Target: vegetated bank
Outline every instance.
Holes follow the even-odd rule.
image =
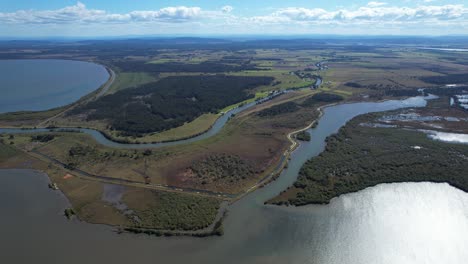
[[[296,134],[296,139],[303,141],[310,141],[311,139],[310,133],[306,131],[302,131]]]
[[[126,135],[138,136],[147,133],[162,131],[180,126],[193,120],[204,113],[217,113],[220,109],[255,96],[249,90],[261,85],[268,85],[273,79],[269,77],[240,77],[220,75],[167,77],[156,82],[145,84],[137,88],[121,90],[68,112],[68,116],[79,115],[85,115],[87,120],[108,120],[110,129],[120,131]]]
[[[216,231],[209,229],[216,219],[222,200],[214,197],[177,193],[127,186],[123,188],[121,200],[116,204],[105,201],[101,198],[104,194],[106,181],[91,180],[82,176],[76,171],[58,166],[39,155],[35,155],[34,148],[45,144],[49,144],[68,134],[60,133],[53,134],[25,135],[0,135],[0,168],[31,168],[47,173],[52,185],[56,187],[66,195],[72,206],[68,212],[72,209],[81,220],[91,223],[105,224],[133,229],[141,229],[150,230],[168,235],[182,233],[186,235],[195,234],[199,236],[223,231],[218,226]],[[74,148],[71,154],[78,155],[84,149]],[[49,188],[45,184],[42,188]]]
[[[269,173],[280,157],[282,152],[274,150],[287,148],[289,142],[283,136],[293,129],[302,127],[316,117],[315,106],[309,108],[300,106],[305,97],[310,96],[314,90],[292,92],[253,107],[251,115],[234,117],[220,133],[202,142],[166,148],[134,150],[107,148],[94,141],[89,135],[82,133],[68,133],[57,131],[50,134],[40,133],[9,135],[2,135],[2,150],[8,151],[0,161],[0,168],[15,168],[27,163],[29,167],[46,172],[54,184],[67,195],[77,216],[84,221],[119,226],[125,231],[158,235],[188,235],[201,236],[222,234],[220,222],[212,226],[217,217],[218,209],[224,196],[213,195],[209,197],[197,194],[197,192],[212,191],[219,193],[239,193],[254,185],[265,174]],[[131,181],[124,192],[121,200],[129,209],[122,212],[111,204],[101,200],[104,183],[115,183],[112,179],[122,182]],[[256,115],[256,110],[286,100],[294,100],[299,110],[276,115],[274,119]],[[192,192],[187,193],[158,191],[149,189],[153,186],[168,186],[181,189],[192,188]],[[102,178],[96,180],[80,176],[82,171]]]
[[[450,144],[429,139],[426,134],[418,131],[367,125],[382,116],[384,113],[362,115],[355,118],[339,130],[338,134],[328,137],[325,151],[318,156],[306,162],[301,169],[297,180],[293,185],[278,196],[272,199],[267,203],[279,204],[303,205],[313,203],[327,203],[334,197],[344,194],[361,190],[382,183],[417,181],[447,182],[463,190],[468,191],[468,176],[466,172],[468,149],[467,145]]]

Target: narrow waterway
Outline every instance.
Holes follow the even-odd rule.
[[[183,237],[165,238],[128,234],[116,234],[111,227],[66,220],[62,213],[68,204],[63,194],[47,189],[47,177],[43,174],[26,170],[0,170],[0,209],[2,213],[0,220],[0,259],[8,263],[182,263],[389,263],[461,263],[468,258],[468,195],[445,184],[419,183],[386,184],[334,199],[330,205],[323,206],[313,205],[296,208],[290,207],[264,206],[263,202],[277,194],[293,183],[302,164],[308,159],[319,154],[323,150],[325,138],[336,131],[354,116],[370,112],[390,110],[399,108],[424,106],[426,102],[421,96],[401,101],[345,104],[326,108],[318,126],[310,130],[313,141],[302,144],[293,154],[288,167],[277,181],[248,195],[230,207],[225,223],[225,235],[221,237],[199,238]]]
[[[255,105],[255,101],[233,109],[218,118],[210,129],[200,135],[190,138],[169,142],[153,143],[137,144],[121,143],[113,141],[107,138],[99,131],[93,129],[81,128],[56,128],[52,129],[46,128],[24,129],[12,128],[0,128],[0,134],[9,134],[32,133],[44,132],[61,131],[71,131],[85,133],[91,136],[99,143],[105,146],[109,147],[125,149],[139,149],[156,148],[191,143],[208,138],[218,133],[228,121],[231,116],[249,108]]]
[[[151,143],[137,144],[121,143],[113,141],[107,138],[99,131],[85,128],[56,128],[52,129],[44,128],[27,129],[9,128],[0,128],[0,134],[5,133],[15,134],[24,133],[33,133],[44,132],[59,131],[62,129],[65,131],[72,131],[84,133],[92,136],[96,141],[105,146],[110,147],[126,149],[139,149],[156,148],[191,143],[208,138],[220,132],[224,125],[229,121],[230,117],[256,105],[258,102],[251,102],[232,109],[218,118],[210,129],[203,133],[194,137],[169,142]],[[319,87],[322,83],[322,79],[318,78],[314,86]],[[262,99],[265,101],[279,94],[274,94]],[[281,91],[281,93],[287,93],[295,90],[293,89]],[[302,88],[306,90],[311,88]]]

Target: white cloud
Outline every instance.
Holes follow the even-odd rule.
[[[466,34],[468,30],[468,8],[463,4],[447,5],[424,4],[423,0],[416,0],[420,5],[409,7],[377,1],[369,2],[361,6],[351,8],[339,7],[333,10],[317,8],[292,7],[277,9],[266,15],[258,16],[240,16],[232,12],[233,6],[226,6],[216,9],[206,10],[196,6],[191,7],[183,6],[166,7],[155,10],[137,10],[124,13],[114,13],[103,10],[89,8],[79,2],[75,5],[53,10],[20,10],[13,12],[0,12],[0,35],[15,34],[15,30],[29,31],[33,28],[43,32],[58,34],[62,32],[84,34],[84,30],[88,30],[89,34],[98,34],[157,33],[195,33],[199,32],[210,33],[216,32],[225,34],[227,30],[232,33],[254,33],[277,34],[286,33],[291,34],[322,33],[371,34],[375,33],[384,34]]]
[[[372,1],[371,3],[370,1],[367,5],[367,6],[372,7],[377,7],[386,5],[388,4],[384,2],[380,2]]]
[[[295,22],[329,22],[333,23],[350,22],[380,22],[384,23],[401,22],[407,22],[420,21],[418,22],[430,21],[434,22],[441,21],[459,20],[461,19],[468,20],[468,9],[461,5],[425,6],[418,6],[413,8],[405,7],[397,7],[387,6],[377,2],[371,2],[367,5],[353,10],[345,9],[341,9],[334,11],[329,11],[319,8],[310,9],[299,7],[291,7],[278,10],[267,16],[254,17],[253,20],[260,21],[288,21]]]
[[[230,13],[234,8],[231,6],[227,5],[221,8],[222,13],[223,12],[226,13]]]
[[[39,11],[37,10],[21,10],[10,13],[0,13],[0,22],[11,23],[19,23],[52,24],[75,23],[91,23],[112,22],[117,23],[121,22],[142,21],[153,21],[178,22],[192,20],[201,17],[202,11],[200,7],[188,7],[184,6],[168,7],[157,10],[135,11],[123,14],[117,14],[109,13],[103,10],[89,9],[80,1],[76,5],[54,10]]]
[[[176,7],[169,7],[163,8],[159,10],[153,11],[134,11],[130,13],[131,20],[144,21],[168,20],[181,21],[188,20],[197,18],[201,16],[201,8],[197,7],[191,7],[180,6]]]

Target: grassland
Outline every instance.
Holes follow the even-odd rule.
[[[219,117],[219,115],[210,113],[208,114],[204,114],[192,121],[184,124],[184,125],[168,130],[158,133],[154,133],[137,139],[133,142],[145,143],[146,142],[156,142],[173,141],[192,137],[203,133],[210,129]],[[116,133],[114,132],[110,134],[117,139],[126,139],[126,137],[121,137]],[[129,141],[132,142],[132,140]]]
[[[40,121],[45,120],[54,116],[62,112],[66,108],[57,108],[45,111],[33,112],[18,112],[6,113],[0,114],[0,127],[33,127],[37,125]]]
[[[315,84],[315,80],[306,80],[299,77],[295,75],[290,73],[292,71],[284,70],[278,70],[273,68],[273,69],[264,70],[260,71],[245,71],[233,73],[230,73],[230,75],[239,76],[270,76],[275,79],[272,85],[265,86],[261,86],[256,89],[256,91],[261,91],[265,92],[275,90],[281,90],[293,88],[297,88],[310,87]],[[292,68],[297,70],[297,67]]]
[[[368,95],[370,98],[381,99],[387,98],[386,91],[391,90],[415,90],[419,88],[423,88],[434,87],[435,84],[423,81],[439,76],[444,76],[450,74],[459,74],[468,70],[465,62],[459,64],[455,58],[457,54],[442,54],[430,51],[422,52],[420,50],[396,49],[389,50],[383,49],[378,49],[376,53],[385,54],[385,56],[375,56],[375,51],[372,53],[358,53],[360,54],[346,52],[341,54],[337,54],[331,59],[328,62],[330,69],[322,73],[325,81],[325,87],[334,88],[355,94],[362,95]],[[347,86],[348,83],[358,84],[358,87]]]
[[[126,150],[103,147],[86,134],[57,132],[52,139],[43,142],[31,139],[44,138],[39,135],[18,134],[11,138],[6,135],[2,136],[2,152],[0,163],[1,168],[27,167],[47,172],[50,177],[69,198],[79,218],[89,222],[109,224],[128,227],[132,229],[147,228],[161,230],[198,230],[213,224],[221,201],[216,195],[210,196],[199,195],[197,190],[190,193],[155,191],[160,186],[168,186],[237,194],[246,190],[270,173],[280,158],[281,154],[289,145],[285,135],[290,131],[308,123],[318,114],[311,108],[301,108],[297,112],[280,115],[274,120],[257,116],[256,112],[267,106],[258,104],[249,114],[233,118],[220,133],[213,137],[192,144],[149,150]],[[114,206],[102,200],[103,192],[103,184],[122,182],[127,188],[121,201],[134,213],[128,214],[118,210]],[[245,177],[232,177],[233,170],[238,171],[238,167],[216,167],[217,173],[209,173],[212,167],[207,160],[225,155],[236,164],[248,164]],[[288,101],[302,101],[313,93],[301,91],[277,98],[267,103],[272,105]],[[104,176],[105,179],[88,177],[86,174]],[[57,161],[67,166],[59,166],[51,161]],[[196,174],[188,173],[196,169]],[[127,180],[135,184],[127,184]],[[197,176],[198,172],[202,177]]]
[[[0,139],[4,139],[5,144],[0,142],[0,168],[28,168],[46,172],[52,182],[56,183],[60,190],[66,195],[78,217],[82,220],[87,222],[134,228],[147,228],[159,230],[199,230],[212,224],[216,217],[221,201],[220,199],[200,196],[159,191],[128,186],[123,193],[122,203],[128,208],[124,211],[120,210],[114,204],[107,202],[102,199],[105,192],[104,186],[105,182],[85,178],[75,171],[62,168],[26,149],[33,149],[45,143],[30,142],[27,137],[16,137],[12,140],[5,140],[7,136],[2,136]],[[8,142],[14,142],[13,146]],[[48,188],[46,185],[41,188]],[[25,149],[20,150],[20,146]]]
[[[135,87],[151,82],[156,80],[156,77],[153,76],[148,73],[144,72],[119,72],[114,82],[110,88],[108,92],[109,93],[114,93],[120,90],[128,88]]]
[[[77,133],[59,133],[52,141],[42,144],[30,142],[30,135],[16,135],[14,141],[15,146],[21,149],[31,149],[66,164],[71,168],[79,169],[94,175],[100,175],[117,179],[156,185],[166,185],[235,194],[239,193],[253,185],[267,174],[280,158],[282,153],[289,145],[285,135],[294,129],[302,127],[309,123],[317,114],[314,110],[316,106],[306,107],[299,107],[298,111],[279,115],[274,119],[257,116],[256,111],[260,111],[263,106],[258,104],[249,115],[240,115],[229,121],[224,129],[218,134],[205,140],[191,144],[154,149],[149,152],[145,150],[123,150],[104,147],[96,142],[88,135]],[[228,185],[218,181],[211,181],[207,184],[203,180],[193,176],[189,173],[193,163],[217,154],[225,154],[237,156],[241,161],[249,161],[255,173],[249,177],[237,179],[232,183]],[[279,97],[268,103],[272,104],[292,100],[303,100],[309,94],[302,92],[295,92],[283,97]],[[314,93],[310,90],[309,95]]]
[[[108,93],[112,93],[131,87],[137,87],[153,81],[173,76],[213,75],[218,73],[204,72],[202,67],[199,72],[181,72],[121,71],[117,66],[128,60],[130,64],[138,61],[163,65],[170,63],[186,63],[195,65],[205,62],[239,66],[246,63],[256,66],[257,70],[244,70],[223,72],[223,74],[234,76],[259,77],[273,77],[274,81],[269,85],[259,86],[252,91],[256,97],[222,108],[219,112],[225,112],[240,105],[265,96],[269,91],[312,86],[316,81],[309,76],[321,75],[324,81],[321,89],[359,100],[366,98],[375,99],[383,99],[394,96],[385,91],[394,90],[416,90],[422,87],[434,87],[434,84],[424,82],[425,78],[441,76],[448,74],[459,74],[467,71],[468,67],[465,59],[457,54],[406,48],[370,48],[366,50],[355,51],[325,48],[327,49],[299,49],[295,50],[279,49],[261,49],[234,51],[220,50],[185,50],[181,51],[161,50],[153,56],[127,56],[123,59],[104,61],[117,72],[117,78]],[[70,127],[84,127],[93,128],[104,132],[116,140],[132,142],[141,142],[168,141],[194,136],[204,131],[212,125],[216,119],[214,115],[205,113],[191,122],[181,122],[179,127],[157,133],[143,133],[136,138],[111,130],[106,120],[85,120],[79,116],[57,117],[46,125]],[[0,115],[0,126],[9,127],[35,127],[41,122],[35,121],[54,116],[51,111],[38,113],[20,113]],[[324,61],[329,70],[317,68],[316,63]],[[347,83],[356,83],[360,87],[349,87]]]

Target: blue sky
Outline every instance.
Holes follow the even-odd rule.
[[[289,35],[302,34],[387,35],[443,35],[452,34],[463,35],[468,34],[468,0],[394,0],[390,1],[334,0],[213,0],[200,0],[196,1],[182,0],[163,1],[159,0],[114,0],[110,1],[84,0],[79,1],[57,0],[38,1],[34,0],[16,0],[12,1],[0,1],[0,37],[91,36],[89,37],[131,35],[225,35],[248,34]]]

